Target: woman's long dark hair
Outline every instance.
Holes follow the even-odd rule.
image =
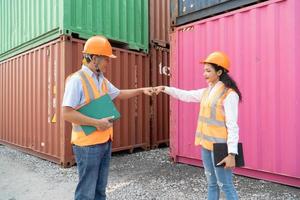
[[[216,72],[220,70],[222,71],[222,73],[220,77],[220,81],[223,82],[226,87],[229,88],[233,89],[238,95],[239,96],[239,100],[242,101],[242,95],[236,83],[229,75],[225,69],[215,64],[211,63],[211,64],[215,70]]]

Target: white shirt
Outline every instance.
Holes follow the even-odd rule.
[[[65,106],[71,107],[75,109],[77,106],[82,105],[85,101],[84,95],[83,92],[82,84],[81,80],[79,76],[71,76],[67,82],[66,85],[62,104],[63,108]],[[119,94],[120,90],[107,80],[102,73],[97,77],[98,76],[86,66],[82,65],[82,70],[92,77],[92,78],[96,84],[98,90],[102,93],[102,83],[105,78],[107,82],[108,94],[111,98],[112,99],[116,98]]]
[[[237,154],[237,146],[239,138],[239,128],[237,123],[238,115],[238,109],[239,97],[237,93],[233,91],[234,92],[230,92],[224,100],[223,103],[225,115],[225,120],[226,126],[228,133],[227,143],[228,147],[228,153],[232,153]],[[202,97],[204,92],[206,88],[195,90],[189,90],[189,91],[176,88],[172,87],[165,87],[165,88],[164,92],[175,98],[185,102],[201,102]],[[210,89],[209,98],[214,94],[216,86],[217,86],[222,83],[220,81],[215,84],[215,86]]]

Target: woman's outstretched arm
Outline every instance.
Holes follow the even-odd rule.
[[[186,102],[200,102],[204,91],[206,89],[190,90],[184,90],[173,87],[163,86],[158,86],[153,88],[156,94],[158,94],[161,92],[163,92],[171,96],[176,99]]]

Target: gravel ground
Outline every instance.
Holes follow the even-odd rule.
[[[109,200],[141,200],[145,199],[154,200],[197,200],[206,199],[206,182],[203,169],[183,164],[174,164],[169,161],[167,148],[148,151],[139,152],[131,154],[123,153],[114,154],[111,162],[109,182],[107,192]],[[0,200],[37,200],[41,199],[46,200],[65,200],[72,199],[77,180],[77,172],[75,167],[64,169],[55,164],[0,145]],[[240,176],[235,176],[234,182],[241,200],[289,200],[300,199],[300,189],[263,181],[248,178]],[[222,193],[222,199],[225,199]]]

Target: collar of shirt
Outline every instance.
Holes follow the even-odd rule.
[[[209,89],[211,92],[211,90],[219,87],[223,85],[223,82],[219,81],[213,86],[210,84],[209,85]]]
[[[86,66],[84,65],[82,65],[82,70],[88,74],[94,81],[98,90],[101,92],[102,91],[101,86],[103,82],[104,78],[104,76],[102,72],[100,73],[98,77],[97,76],[93,71]]]
[[[209,85],[209,97],[220,87],[224,84],[223,82],[219,81],[214,85],[215,86]]]
[[[82,65],[82,70],[88,74],[88,75],[97,80],[98,78],[96,74],[90,69],[86,66],[84,65]],[[100,72],[99,76],[99,80],[102,79],[104,79],[104,76],[102,72]]]

